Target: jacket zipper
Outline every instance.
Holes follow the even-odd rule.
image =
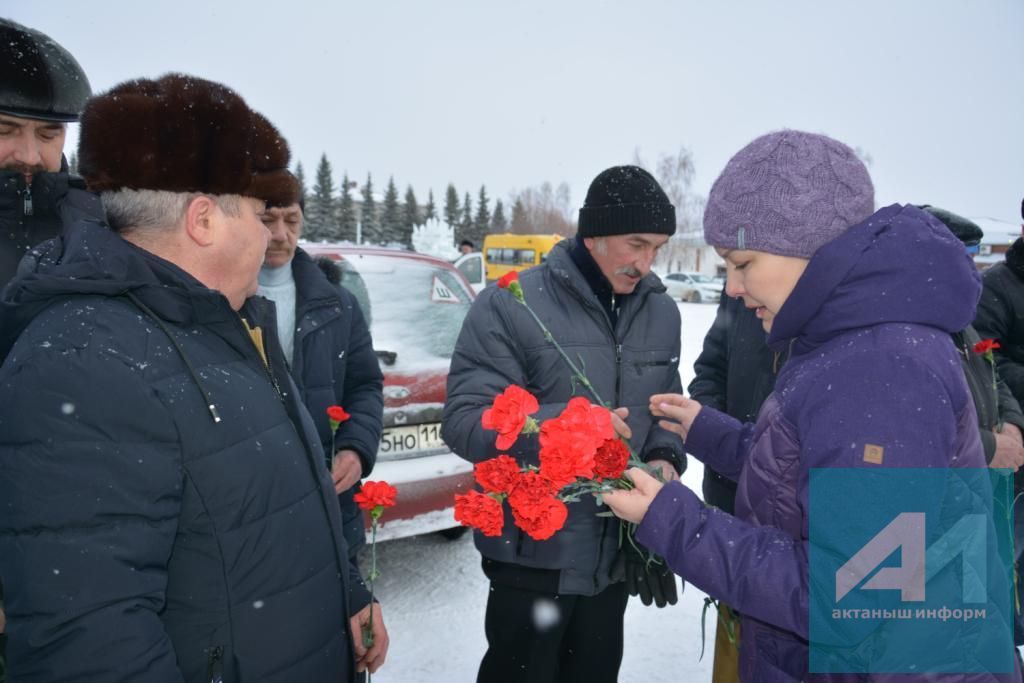
[[[34,210],[32,198],[31,188],[27,187],[26,188],[23,193],[23,216],[31,216],[34,214]]]
[[[223,683],[223,671],[222,667],[223,647],[219,646],[208,649],[208,658],[207,677],[208,683]]]

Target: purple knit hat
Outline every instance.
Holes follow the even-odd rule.
[[[874,190],[867,169],[850,147],[829,137],[793,130],[784,130],[758,137],[732,157],[712,187],[704,214],[705,241],[716,248],[753,250],[787,256],[809,258],[822,246],[852,226],[868,218],[874,212]]]

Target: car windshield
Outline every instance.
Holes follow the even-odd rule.
[[[471,303],[471,296],[454,272],[430,263],[407,258],[373,255],[345,254],[346,269],[357,272],[368,295],[374,346],[391,372],[413,372],[426,368],[447,368],[462,323]],[[346,272],[344,284],[348,286],[351,275]],[[394,353],[393,364],[384,352]]]
[[[691,274],[690,276],[695,282],[700,283],[712,284],[716,283],[715,279],[711,276],[699,274]]]

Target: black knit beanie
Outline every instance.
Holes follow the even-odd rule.
[[[578,237],[594,237],[638,233],[651,233],[673,235],[676,229],[675,208],[655,178],[644,169],[634,166],[617,166],[605,170],[596,177],[589,187],[583,207],[579,210]]]

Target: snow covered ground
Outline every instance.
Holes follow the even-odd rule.
[[[382,574],[375,584],[392,641],[386,665],[372,678],[380,683],[424,683],[441,680],[457,683],[475,681],[478,665],[486,646],[483,625],[488,586],[469,533],[454,542],[433,534],[379,543],[378,568]],[[705,595],[687,585],[677,605],[660,609],[645,606],[636,598],[631,599],[626,611],[625,652],[619,680],[673,683],[710,680],[715,618],[712,610],[707,615],[708,648],[701,661],[701,618]],[[684,388],[692,377],[692,363],[700,352],[704,336],[713,321],[717,305],[681,303],[682,329],[681,373]],[[698,495],[703,474],[702,465],[691,458],[683,479]]]

